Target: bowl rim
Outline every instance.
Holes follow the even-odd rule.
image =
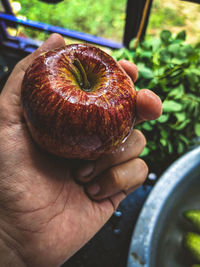
[[[144,204],[136,224],[132,237],[129,249],[127,267],[150,267],[150,252],[152,245],[154,230],[154,228],[158,221],[163,207],[166,201],[170,195],[176,187],[189,172],[195,168],[200,164],[200,146],[199,146],[188,152],[175,161],[163,174],[152,190]],[[159,193],[162,192],[162,194]]]

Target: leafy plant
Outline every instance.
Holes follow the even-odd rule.
[[[112,39],[118,41],[120,41],[123,35],[123,29],[125,21],[125,16],[126,0],[102,0],[101,2],[97,1],[89,0],[82,1],[82,0],[71,1],[67,0],[61,2],[57,4],[48,4],[41,1],[35,0],[25,0],[21,1],[21,9],[17,15],[25,17],[30,20],[38,21],[49,24],[70,29],[104,37],[105,38]],[[29,37],[44,40],[44,33],[35,32],[35,30],[21,27],[19,29]]]
[[[113,53],[116,60],[124,58],[133,61],[138,67],[139,73],[139,77],[135,85],[137,89],[142,88],[149,88],[159,95],[163,103],[163,115],[156,121],[145,122],[137,127],[144,133],[147,139],[147,145],[141,156],[148,162],[151,171],[161,174],[169,165],[173,161],[188,150],[194,143],[198,142],[200,134],[200,43],[193,45],[187,44],[185,41],[187,32],[183,31],[174,36],[170,31],[165,30],[160,33],[160,38],[148,36],[137,48],[136,51],[124,48]],[[133,43],[129,45],[132,47]]]

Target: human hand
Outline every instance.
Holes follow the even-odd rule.
[[[145,146],[145,139],[141,132],[134,129],[126,142],[114,153],[100,158],[93,162],[74,161],[58,158],[43,151],[34,144],[29,134],[23,117],[20,100],[21,85],[25,71],[35,57],[46,51],[65,45],[63,37],[53,34],[40,48],[17,64],[9,78],[0,96],[0,238],[12,253],[13,257],[10,261],[8,266],[46,266],[51,267],[60,265],[76,252],[83,245],[102,227],[112,214],[122,199],[135,188],[142,184],[147,174],[147,166],[141,159],[137,158]],[[161,102],[155,95],[148,90],[140,90],[137,95],[137,108],[138,114],[137,121],[157,118],[161,113]],[[137,75],[136,67],[125,61],[120,61],[121,65],[134,81]],[[98,186],[100,189],[99,193],[93,194]],[[79,180],[83,183],[79,185],[75,180]],[[21,262],[16,264],[16,259]],[[71,168],[75,164],[77,168]]]

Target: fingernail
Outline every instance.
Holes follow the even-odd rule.
[[[100,186],[96,183],[89,185],[86,187],[86,189],[89,195],[93,196],[97,195],[100,191]]]
[[[87,164],[83,166],[79,169],[76,171],[76,173],[78,176],[78,177],[82,178],[81,177],[83,178],[88,176],[93,172],[94,168],[94,164],[90,163],[87,163]]]

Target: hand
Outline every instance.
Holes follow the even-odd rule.
[[[141,132],[134,129],[126,142],[114,153],[101,158],[94,162],[83,162],[60,159],[41,150],[34,144],[28,132],[23,118],[20,100],[21,85],[25,70],[38,55],[46,51],[65,45],[64,40],[60,35],[53,34],[40,48],[17,64],[9,78],[0,96],[0,239],[11,252],[13,256],[8,266],[49,266],[59,266],[71,256],[82,246],[102,227],[112,214],[122,199],[129,193],[143,183],[147,173],[147,166],[138,156],[142,151],[145,145],[145,139]],[[148,90],[140,90],[137,95],[137,106],[138,114],[137,121],[157,118],[161,113],[161,102],[159,98]],[[135,82],[137,74],[136,67],[126,61],[120,61],[121,65]],[[75,182],[74,178],[83,182],[83,185]],[[72,167],[76,163],[76,172]],[[21,262],[16,264],[17,260]]]

